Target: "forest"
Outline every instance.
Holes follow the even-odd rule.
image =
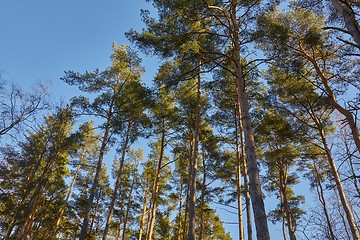
[[[65,69],[61,81],[82,92],[55,107],[50,103],[46,85],[40,85],[30,92],[0,79],[0,239],[60,239],[217,240],[267,240],[272,239],[297,240],[356,240],[360,239],[360,138],[359,134],[360,92],[360,2],[356,0],[147,0],[155,12],[143,9],[139,16],[146,27],[142,29],[129,29],[125,34],[131,45],[112,43],[111,65],[106,68],[80,72],[76,69]],[[160,62],[157,72],[150,85],[142,80],[145,69],[140,56],[146,56]],[[220,209],[231,214],[231,218],[224,219]],[[275,238],[274,225],[280,230]],[[228,232],[231,227],[237,236]]]

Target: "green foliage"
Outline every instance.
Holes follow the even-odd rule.
[[[72,125],[72,113],[68,108],[58,110],[57,114],[45,117],[45,123],[39,127],[37,131],[28,133],[25,140],[19,144],[20,150],[2,148],[4,163],[1,174],[6,174],[11,181],[2,183],[3,194],[1,196],[4,200],[2,207],[3,222],[2,225],[9,235],[15,236],[19,235],[44,237],[52,232],[52,227],[55,223],[58,211],[63,202],[63,198],[66,190],[64,178],[69,174],[67,167],[70,155],[70,150],[73,144],[71,135]],[[30,224],[31,228],[23,227]],[[35,231],[36,226],[41,227]]]

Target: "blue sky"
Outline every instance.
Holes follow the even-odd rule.
[[[139,30],[145,26],[141,23],[140,8],[150,9],[151,5],[143,0],[107,0],[103,1],[97,0],[0,0],[0,71],[3,79],[15,82],[25,88],[30,88],[38,82],[51,83],[50,92],[56,99],[67,99],[78,93],[75,89],[68,86],[60,80],[65,70],[72,70],[81,72],[93,70],[97,68],[104,69],[110,64],[111,46],[114,41],[120,44],[129,43],[123,34],[131,28]],[[146,83],[150,82],[157,69],[157,58],[145,58],[143,64],[147,70],[143,79]],[[275,227],[269,222],[273,239],[278,239],[281,233],[280,227]],[[221,212],[222,221],[231,222],[237,221],[235,215],[231,215]],[[225,225],[226,229],[231,232],[233,239],[237,239],[237,225]],[[275,206],[271,203],[266,209]]]
[[[52,81],[52,86],[50,90],[58,95],[67,96],[67,86],[59,80],[65,70],[73,70],[82,72],[86,70],[103,69],[110,64],[110,59],[112,42],[123,43],[129,43],[123,34],[131,28],[139,29],[143,27],[139,14],[141,8],[148,8],[152,6],[144,0],[125,1],[121,0],[109,0],[103,1],[93,0],[0,0],[0,27],[1,31],[0,46],[0,69],[5,80],[16,81],[25,87],[33,85],[37,81],[45,82]],[[145,58],[144,63],[147,67],[147,73],[144,81],[149,81],[157,68],[157,64],[149,64]]]

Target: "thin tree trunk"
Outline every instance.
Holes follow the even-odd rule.
[[[328,147],[327,141],[323,130],[319,120],[320,119],[316,118],[314,119],[317,120],[317,124],[319,132],[327,158],[329,162],[331,171],[335,181],[339,196],[344,209],[351,232],[354,239],[360,239],[359,233],[351,210],[346,197],[338,171],[330,150]]]
[[[282,217],[282,226],[283,240],[287,240],[285,226],[285,217]]]
[[[19,236],[21,234],[22,236],[26,236],[26,232],[28,231],[29,227],[29,222],[31,222],[32,215],[37,211],[36,204],[38,201],[38,197],[42,195],[47,184],[46,176],[50,169],[53,162],[51,157],[50,156],[38,181],[37,186],[29,200],[24,210],[23,219],[24,219],[24,223],[22,227],[17,229],[15,233],[15,236]],[[54,154],[54,157],[57,153],[57,150]]]
[[[128,218],[131,206],[131,202],[132,194],[134,187],[136,177],[136,173],[134,169],[133,171],[134,171],[133,175],[134,174],[129,194],[127,207],[124,221],[123,225],[123,229],[122,240],[125,240],[127,224],[128,220]]]
[[[243,161],[244,153],[244,149],[239,142],[239,134],[243,133],[239,132],[239,128],[243,128],[238,126],[241,120],[240,116],[241,112],[241,111],[238,106],[237,108],[238,110],[238,114],[236,114],[240,117],[238,118],[235,113],[236,138],[236,147],[237,167],[237,188],[238,218],[239,223],[238,226],[239,233],[238,231],[239,236],[239,240],[243,240],[245,239],[244,235],[243,218],[242,204],[242,200],[241,185],[242,187],[241,179],[242,175],[241,170],[241,164]],[[240,154],[240,150],[241,148],[241,152]]]
[[[158,194],[159,188],[159,180],[160,180],[162,164],[164,151],[165,145],[165,119],[163,116],[161,124],[162,132],[161,139],[160,154],[156,171],[155,179],[153,188],[152,197],[152,205],[150,217],[151,217],[150,222],[150,226],[147,239],[150,240],[152,239],[153,230],[155,222],[156,216],[157,207],[157,203],[159,192]]]
[[[32,183],[35,175],[40,165],[40,162],[42,161],[37,161],[35,166],[32,172],[31,172],[30,176],[27,177],[27,185],[25,190],[21,196],[20,202],[17,205],[16,210],[13,216],[9,222],[8,226],[4,235],[4,239],[6,240],[9,239],[10,236],[12,231],[15,226],[15,224],[19,217],[20,210],[23,206],[24,202],[26,198],[30,193],[31,190],[30,183]],[[40,157],[40,160],[44,155],[45,151],[43,151]]]
[[[191,181],[190,183],[189,210],[189,225],[188,240],[195,240],[195,229],[196,207],[196,182],[197,176],[198,154],[199,139],[200,117],[200,110],[201,82],[201,75],[200,62],[199,67],[197,79],[197,100],[196,111],[195,128],[194,145],[194,149],[192,161],[190,171],[190,177]]]
[[[142,236],[144,231],[143,232],[144,225],[145,227],[146,214],[148,210],[147,209],[148,192],[148,188],[147,188],[144,194],[143,210],[142,212],[140,224],[139,231],[139,235],[138,240],[142,240]]]
[[[179,199],[179,203],[178,220],[178,225],[177,240],[181,240],[181,236],[182,220],[182,193],[183,189],[182,178],[180,174],[180,189],[179,194],[180,192]]]
[[[287,186],[286,181],[287,183],[287,167],[282,164],[280,164],[279,169],[279,173],[280,187],[280,193],[282,196],[282,202],[281,202],[283,206],[287,223],[288,231],[290,238],[290,240],[296,240],[296,236],[294,231],[293,224],[292,216],[287,196],[286,190]],[[282,161],[282,159],[279,160]]]
[[[202,147],[202,153],[203,171],[203,179],[201,189],[201,198],[200,203],[201,201],[200,210],[200,219],[199,240],[203,240],[204,232],[204,214],[205,200],[206,182],[207,174],[206,169],[205,152],[204,147]]]
[[[337,208],[336,208],[342,221],[344,227],[344,231],[346,235],[347,239],[351,239],[351,233],[349,233],[345,218],[344,219],[344,215],[342,211],[341,210],[341,205],[339,201],[339,197],[338,199],[339,194],[336,192],[336,188],[333,188],[335,194],[336,200]]]
[[[93,209],[94,209],[93,217],[92,215],[90,226],[89,229],[89,233],[92,233],[93,231],[94,226],[97,212],[98,212],[99,202],[101,194],[101,190],[98,194],[98,198],[97,196],[95,206]],[[95,231],[96,233],[96,230]]]
[[[89,222],[90,218],[90,214],[93,203],[94,198],[96,193],[97,187],[99,183],[101,170],[102,166],[102,163],[106,148],[109,139],[110,131],[110,126],[112,115],[112,104],[110,107],[109,113],[105,127],[104,137],[103,137],[100,149],[98,161],[95,175],[94,180],[92,187],[90,191],[90,195],[87,202],[85,210],[84,217],[80,234],[79,239],[80,240],[84,240],[86,239]]]
[[[248,240],[252,240],[252,224],[251,207],[251,203],[250,196],[248,179],[247,168],[246,153],[245,155],[244,141],[242,128],[242,124],[239,125],[240,139],[241,145],[242,159],[242,163],[244,178],[244,185],[245,203],[246,207],[247,227],[247,236]]]
[[[320,180],[320,176],[316,165],[316,163],[314,160],[313,167],[315,176],[316,188],[318,195],[319,200],[322,206],[325,216],[331,240],[335,240],[336,239],[334,234],[332,225],[329,214],[328,213],[326,202],[324,195],[324,191]]]
[[[65,203],[63,205],[60,210],[59,215],[57,219],[56,224],[53,231],[54,236],[55,236],[60,224],[62,216],[63,216],[65,209],[68,204],[70,196],[72,192],[72,190],[76,182],[76,180],[80,170],[82,161],[83,161],[86,150],[84,148],[81,154],[81,156],[79,160],[79,163],[77,167],[71,183],[69,187],[69,189],[65,199]]]
[[[122,177],[122,173],[125,160],[125,157],[130,136],[131,128],[132,125],[131,118],[129,118],[128,123],[127,130],[123,147],[122,152],[122,154],[120,164],[117,175],[117,178],[113,192],[110,205],[109,207],[109,211],[103,235],[103,240],[106,240],[109,230],[110,225],[112,218],[113,211],[118,191],[121,183]]]
[[[358,178],[354,167],[353,157],[353,153],[351,151],[350,147],[346,138],[346,133],[347,132],[343,131],[342,138],[345,148],[349,166],[351,170],[353,183],[358,195],[359,198],[360,196],[360,190]]]

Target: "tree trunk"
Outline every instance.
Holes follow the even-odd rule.
[[[239,126],[238,126],[241,121],[241,111],[239,107],[237,107],[238,113],[239,114],[235,114],[236,137],[236,147],[237,167],[237,188],[238,218],[239,223],[238,226],[239,233],[238,231],[239,236],[239,240],[245,240],[244,236],[243,217],[242,204],[242,200],[241,185],[242,187],[241,179],[242,175],[241,170],[241,164],[245,155],[244,153],[244,149],[239,142],[239,134],[243,134],[238,130],[243,128]],[[240,150],[241,148],[241,152],[240,154]],[[236,116],[238,115],[239,117]]]
[[[241,66],[240,49],[239,32],[236,17],[236,11],[237,1],[232,1],[232,12],[233,48],[234,60],[236,76],[237,94],[239,105],[241,112],[242,122],[244,130],[245,146],[245,152],[248,163],[249,185],[251,198],[255,221],[257,240],[269,240],[270,238],[265,209],[260,183],[259,172],[256,156],[253,130],[250,117],[249,108],[249,102],[248,97],[245,91],[245,81],[243,71]]]
[[[183,189],[182,178],[180,174],[180,189],[179,194],[180,192],[179,199],[179,203],[178,220],[178,225],[177,240],[181,240],[181,236],[182,220],[182,193]]]
[[[344,116],[350,128],[355,144],[357,147],[358,152],[360,152],[360,142],[359,129],[352,113],[348,110],[343,107],[337,102],[336,97],[329,84],[329,80],[328,79],[320,68],[316,60],[309,55],[302,49],[301,50],[307,60],[311,62],[315,69],[317,74],[320,78],[324,87],[326,93],[330,100],[331,105],[339,112]]]
[[[142,240],[142,236],[144,231],[143,229],[145,225],[146,216],[147,210],[148,212],[147,208],[148,192],[148,188],[147,188],[144,195],[143,209],[141,217],[139,231],[139,235],[138,240]]]
[[[157,205],[159,186],[159,180],[160,180],[162,164],[164,151],[165,145],[165,119],[163,116],[161,125],[162,130],[160,152],[160,154],[156,171],[152,194],[152,205],[150,217],[151,217],[150,221],[150,225],[147,239],[150,240],[152,239],[153,230],[155,222],[156,217]]]
[[[72,192],[72,190],[76,182],[77,177],[79,173],[81,166],[81,162],[83,161],[86,150],[84,148],[81,154],[81,156],[79,160],[79,163],[77,167],[71,183],[69,187],[69,189],[65,199],[65,203],[63,205],[60,210],[59,215],[57,219],[56,224],[54,228],[54,232],[53,233],[55,237],[56,235],[57,229],[59,228],[62,216],[63,216],[65,209],[68,204],[70,196]]]
[[[238,100],[241,111],[241,115],[244,134],[245,150],[246,156],[248,163],[249,185],[255,223],[257,239],[260,240],[269,240],[270,238],[267,219],[259,177],[259,172],[256,155],[252,124],[249,111],[249,102],[248,97],[245,91],[245,81],[241,63],[240,51],[239,28],[237,20],[237,6],[239,2],[238,0],[232,0],[231,3],[231,31],[230,33],[232,37],[233,45],[233,57],[236,75],[237,95]]]
[[[205,199],[206,183],[206,179],[207,175],[206,170],[205,151],[203,146],[202,150],[202,154],[203,170],[203,179],[201,187],[201,195],[200,215],[199,240],[203,240],[204,232],[204,215]]]
[[[318,194],[318,198],[322,206],[325,216],[331,240],[335,240],[336,239],[334,234],[332,225],[329,214],[328,213],[326,202],[324,195],[324,191],[320,180],[320,176],[316,165],[316,163],[314,160],[313,167],[315,176],[316,188]]]
[[[122,152],[122,154],[120,164],[117,175],[117,178],[113,192],[110,205],[109,207],[109,211],[103,235],[103,240],[106,240],[109,230],[110,225],[112,218],[113,211],[118,191],[121,183],[122,177],[122,173],[126,155],[127,147],[129,141],[131,128],[132,124],[131,119],[129,117],[128,122],[127,130],[123,147]]]
[[[90,225],[89,230],[90,235],[93,231],[94,226],[97,212],[98,212],[99,202],[101,194],[101,192],[100,190],[96,199],[95,207],[93,208],[94,210],[91,220],[91,221]],[[91,214],[90,212],[90,216],[91,218]],[[95,231],[96,233],[96,230]]]
[[[356,20],[355,14],[350,4],[351,1],[347,0],[331,0],[332,4],[336,11],[342,16],[345,23],[345,25],[348,31],[353,38],[358,48],[360,49],[360,29],[359,24]]]
[[[287,180],[287,176],[288,172],[287,167],[282,164],[280,164],[279,167],[279,173],[280,189],[280,193],[282,196],[282,201],[281,203],[284,209],[286,221],[287,223],[288,231],[290,238],[290,240],[296,240],[296,237],[293,226],[293,223],[291,211],[287,197],[286,189],[287,187],[287,183],[286,185]],[[281,158],[280,160],[282,162],[283,162]]]
[[[319,119],[315,116],[316,123],[318,127],[319,132],[328,161],[329,161],[330,167],[331,172],[334,178],[340,199],[341,202],[343,206],[348,223],[353,237],[353,239],[360,239],[359,233],[356,224],[355,220],[353,216],[352,211],[348,203],[342,184],[335,162],[333,158],[330,150],[328,146],[324,131],[320,123]]]
[[[79,240],[84,240],[86,239],[89,222],[90,218],[90,214],[93,203],[94,198],[96,193],[97,187],[99,183],[101,170],[102,166],[102,163],[106,148],[109,139],[110,130],[110,126],[112,114],[112,107],[110,107],[109,113],[105,127],[104,137],[103,137],[100,149],[98,161],[95,175],[94,180],[86,206],[81,230],[79,238]]]
[[[128,218],[131,206],[131,202],[132,194],[134,187],[136,177],[136,173],[134,169],[134,174],[132,183],[131,185],[129,194],[127,207],[124,221],[123,225],[122,240],[125,240],[127,224],[128,220]]]
[[[200,110],[201,82],[200,65],[199,63],[199,67],[197,79],[197,97],[196,114],[195,125],[194,148],[193,155],[190,171],[190,178],[191,180],[190,184],[189,209],[189,225],[188,240],[195,240],[195,229],[196,207],[196,180],[197,176],[198,154],[199,139],[200,117]]]
[[[243,159],[243,165],[244,181],[244,185],[245,201],[246,209],[247,227],[247,238],[248,240],[252,240],[252,225],[251,206],[251,202],[249,188],[248,177],[247,170],[247,166],[246,159]],[[243,151],[244,149],[244,147],[243,138],[241,138]]]

